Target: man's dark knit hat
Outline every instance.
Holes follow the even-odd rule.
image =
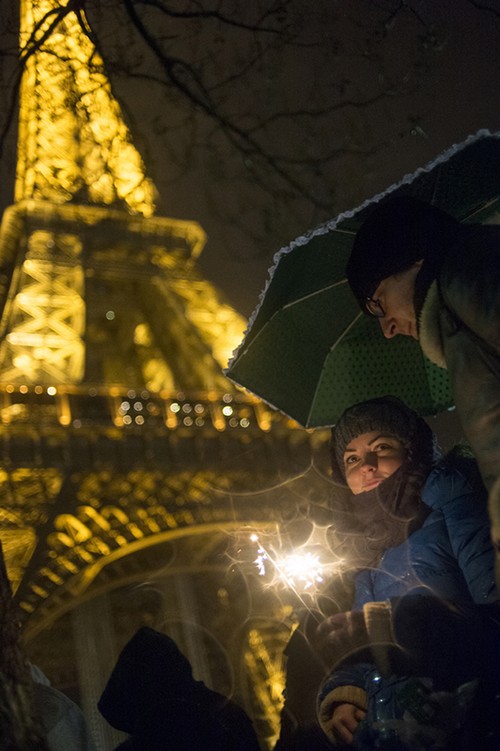
[[[371,297],[382,280],[407,269],[420,259],[432,261],[443,258],[447,247],[456,239],[461,225],[449,215],[436,207],[409,196],[398,196],[384,201],[376,207],[364,222],[357,233],[346,269],[347,280],[362,310],[366,312],[365,303],[367,297]]]
[[[332,449],[331,453],[332,475],[335,482],[345,484],[345,476],[343,456],[345,449],[351,441],[358,436],[376,430],[382,434],[394,436],[400,440],[410,455],[420,452],[427,453],[430,462],[434,449],[434,441],[432,432],[427,423],[403,402],[395,396],[385,396],[356,404],[346,409],[332,430]]]

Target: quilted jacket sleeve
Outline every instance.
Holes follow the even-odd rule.
[[[472,598],[478,604],[483,604],[495,598],[494,551],[491,543],[485,491],[480,487],[476,488],[462,471],[452,467],[442,466],[432,472],[424,488],[423,499],[427,505],[442,512],[446,524],[450,544],[465,579]]]
[[[318,698],[318,720],[322,729],[334,744],[334,739],[331,732],[331,722],[335,706],[341,703],[350,703],[366,711],[368,704],[368,698],[364,688],[369,674],[374,671],[374,665],[367,663],[360,663],[353,666],[338,669],[325,681]]]

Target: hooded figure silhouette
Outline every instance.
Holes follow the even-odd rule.
[[[170,637],[151,628],[143,627],[127,643],[121,653],[98,703],[99,711],[113,727],[130,734],[130,738],[119,746],[120,751],[190,751],[197,748],[206,751],[259,751],[259,744],[251,722],[245,711],[228,698],[208,688],[203,682],[194,680],[190,663]]]

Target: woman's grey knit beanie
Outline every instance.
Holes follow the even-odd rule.
[[[331,455],[333,479],[345,485],[345,477],[343,456],[345,449],[351,440],[362,434],[377,430],[383,434],[392,435],[399,439],[408,450],[412,447],[418,433],[423,433],[432,446],[432,432],[423,419],[395,396],[384,396],[353,405],[343,412],[339,420],[332,430],[332,448]]]

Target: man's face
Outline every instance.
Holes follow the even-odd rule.
[[[386,338],[392,338],[398,334],[410,336],[418,340],[417,322],[413,303],[415,280],[423,261],[418,261],[411,268],[382,280],[371,297],[379,301],[385,312],[384,317],[378,319],[383,333]]]

